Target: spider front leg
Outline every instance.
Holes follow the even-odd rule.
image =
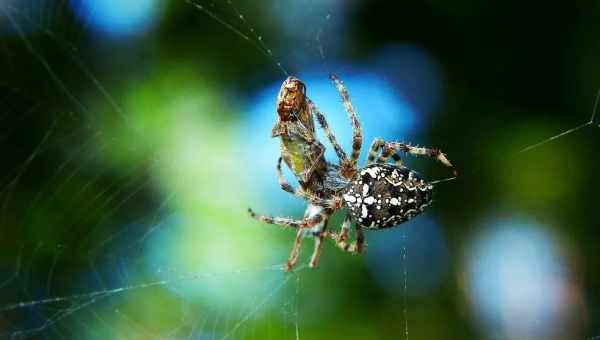
[[[394,153],[394,149],[387,148],[384,140],[380,138],[375,138],[372,143],[369,151],[367,161],[367,166],[375,162],[375,159],[382,149],[381,156],[377,159],[377,163],[385,163],[390,156],[390,152],[392,158],[395,162],[395,165],[399,167],[402,163],[401,157],[396,153]]]
[[[342,164],[341,171],[343,176],[350,179],[356,170],[362,144],[362,132],[359,120],[351,102],[348,92],[343,84],[335,75],[331,74],[330,78],[334,83],[339,93],[343,103],[345,111],[346,111],[351,123],[353,130],[352,152],[350,160],[345,163],[347,164]]]
[[[444,153],[437,149],[432,149],[419,147],[415,147],[402,143],[392,142],[387,144],[389,147],[395,151],[400,151],[414,155],[418,156],[423,155],[428,156],[435,159],[447,167],[449,167],[453,175],[457,177],[457,172],[453,166],[450,162],[446,157]]]
[[[399,167],[402,166],[402,160],[401,158],[396,151],[394,147],[392,147],[388,144],[386,144],[383,148],[383,149],[379,158],[378,157],[377,163],[381,164],[385,164],[387,160],[391,157],[394,161],[395,165]]]
[[[332,145],[341,163],[346,162],[347,160],[347,156],[338,142],[335,136],[331,130],[325,118],[325,117],[311,100],[307,98],[307,101],[309,109],[316,116],[318,121],[326,136]]]
[[[380,138],[375,138],[371,144],[368,154],[367,161],[367,165],[368,165],[372,164],[380,151],[385,145],[386,144],[384,140]]]

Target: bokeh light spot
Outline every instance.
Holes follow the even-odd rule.
[[[93,30],[99,33],[114,37],[137,35],[141,34],[149,30],[155,22],[158,16],[160,8],[160,4],[158,0],[128,0],[124,1],[118,0],[72,0],[70,4],[75,13],[77,18],[85,24],[93,28]]]
[[[491,223],[489,227],[475,238],[468,249],[466,260],[466,290],[473,307],[487,334],[501,332],[506,339],[545,338],[554,334],[560,328],[561,311],[565,290],[565,270],[553,237],[540,226],[533,222],[520,220],[499,220]]]

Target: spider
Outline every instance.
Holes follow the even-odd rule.
[[[359,121],[343,83],[336,76],[331,75],[352,125],[353,131],[352,153],[349,158],[336,140],[324,117],[306,95],[306,87],[298,79],[291,77],[284,81],[278,97],[278,118],[273,135],[282,137],[281,157],[277,161],[276,172],[281,189],[307,201],[308,205],[302,221],[289,218],[260,215],[248,208],[250,216],[260,221],[297,229],[296,238],[284,270],[289,273],[296,264],[302,239],[306,232],[315,237],[315,245],[309,264],[311,268],[315,268],[319,259],[324,238],[331,237],[339,248],[350,253],[361,253],[365,247],[363,230],[377,230],[396,226],[418,215],[431,203],[433,186],[416,172],[403,166],[399,152],[432,157],[456,173],[451,163],[440,150],[412,146],[404,143],[388,142],[378,137],[372,142],[365,167],[357,168],[362,144],[362,133]],[[323,158],[324,148],[315,136],[311,113],[314,113],[339,158],[339,166],[328,162]],[[346,207],[346,215],[339,233],[327,233],[328,218],[342,207]],[[283,160],[300,180],[301,188],[295,188],[286,181],[280,171]],[[348,243],[350,228],[355,220],[356,241]],[[395,164],[387,164],[391,157]],[[295,166],[294,160],[303,166]],[[311,136],[304,139],[298,136]],[[283,139],[288,138],[292,143]]]

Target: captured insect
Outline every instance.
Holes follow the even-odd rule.
[[[279,137],[281,157],[297,178],[302,187],[313,192],[318,192],[322,190],[322,181],[325,176],[326,164],[324,157],[325,148],[316,137],[313,118],[313,112],[318,111],[312,102],[306,96],[306,87],[301,81],[294,77],[288,77],[281,86],[276,103],[277,119],[272,131],[272,137]]]
[[[295,241],[284,270],[291,271],[297,262],[302,237],[307,233],[315,237],[315,246],[309,264],[312,269],[317,265],[324,238],[331,237],[342,250],[352,253],[361,253],[364,248],[363,230],[377,230],[396,226],[418,215],[431,203],[433,186],[416,172],[403,166],[400,153],[428,156],[435,159],[451,169],[456,176],[455,168],[440,150],[412,146],[404,143],[390,142],[377,138],[371,144],[366,165],[359,169],[357,164],[362,144],[362,133],[359,121],[344,84],[332,74],[332,80],[337,88],[353,129],[352,153],[350,159],[337,141],[324,116],[306,95],[306,87],[298,78],[288,77],[283,83],[277,99],[278,117],[272,135],[281,138],[281,156],[277,162],[276,171],[281,189],[305,200],[309,203],[302,220],[258,215],[249,209],[250,216],[262,222],[290,227],[297,229]],[[313,113],[339,158],[339,164],[328,163],[323,156],[325,148],[316,138],[313,119]],[[328,218],[336,211],[345,207],[347,211],[340,233],[327,233]],[[286,163],[300,182],[300,188],[295,188],[286,181],[281,172],[281,161]],[[349,233],[353,220],[355,224],[356,241],[348,243]],[[395,164],[387,163],[391,159]]]

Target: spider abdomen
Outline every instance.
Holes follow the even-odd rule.
[[[372,164],[357,172],[343,195],[344,203],[361,226],[370,229],[379,229],[392,227],[408,220],[422,212],[431,202],[433,186],[425,181],[418,173],[407,168],[384,164]]]

